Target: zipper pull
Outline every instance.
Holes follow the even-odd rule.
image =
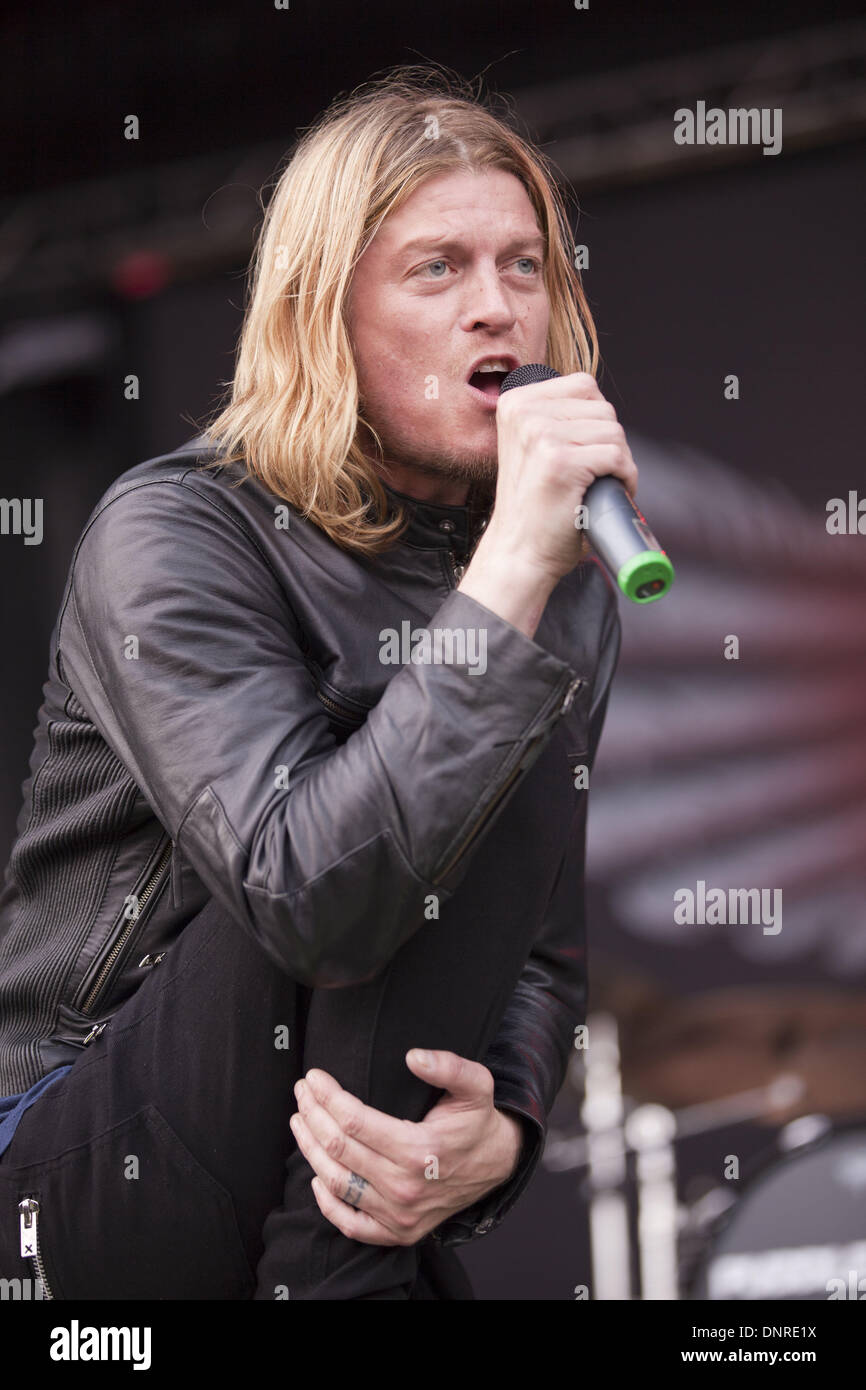
[[[38,1248],[37,1217],[39,1206],[38,1201],[32,1198],[24,1198],[18,1205],[20,1216],[20,1253],[22,1258],[35,1260]]]
[[[560,715],[565,716],[570,710],[576,693],[585,683],[583,678],[578,677],[570,683],[566,691],[559,710]]]
[[[466,565],[457,562],[453,548],[449,548],[449,556],[456,583],[459,583],[465,573]]]
[[[530,742],[530,749],[535,746],[540,738],[547,734],[551,729],[556,727],[559,721],[570,712],[576,693],[587,685],[586,678],[578,677],[569,683],[558,703],[547,716],[542,724],[536,731],[535,735]]]
[[[100,1035],[107,1025],[107,1021],[95,1025],[89,1032],[83,1040],[83,1046],[87,1046],[90,1042]]]

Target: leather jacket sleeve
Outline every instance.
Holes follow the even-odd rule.
[[[498,1032],[483,1061],[494,1076],[494,1105],[520,1118],[525,1138],[515,1169],[508,1181],[442,1224],[431,1234],[444,1245],[458,1245],[496,1228],[528,1186],[542,1154],[548,1116],[564,1080],[573,1045],[575,1028],[586,1020],[587,1001],[586,935],[584,877],[588,796],[584,796],[571,844],[560,864],[541,929],[508,1006]],[[595,686],[590,717],[588,768],[592,769],[603,728],[613,675],[618,661],[621,639],[620,616],[616,610],[606,637]]]
[[[579,678],[571,667],[463,592],[452,590],[430,621],[441,627],[486,627],[487,667],[483,681],[458,664],[408,664],[396,673],[361,727],[338,745],[315,689],[296,618],[260,543],[225,499],[196,474],[133,486],[98,507],[78,542],[57,629],[57,666],[205,886],[280,968],[305,986],[332,987],[362,983],[376,974],[423,923],[426,895],[448,899],[463,879],[479,842],[567,709]]]

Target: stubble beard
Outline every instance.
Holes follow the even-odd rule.
[[[451,481],[487,486],[495,486],[498,468],[498,455],[456,452],[451,454],[438,453],[433,457],[403,454],[398,457],[402,465],[411,467],[420,475],[431,478],[446,478]],[[390,452],[386,452],[386,467]]]
[[[368,443],[367,455],[390,484],[391,463],[401,468],[410,467],[423,477],[462,482],[486,491],[495,489],[498,472],[498,452],[476,450],[470,451],[420,450],[416,447],[405,446],[380,428],[377,432],[382,444],[384,462],[380,459],[378,450],[364,427],[362,434]]]

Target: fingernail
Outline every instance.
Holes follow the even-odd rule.
[[[433,1059],[431,1053],[425,1050],[413,1049],[412,1054],[413,1061],[421,1068],[430,1069],[433,1063]]]

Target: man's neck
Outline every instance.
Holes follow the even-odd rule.
[[[418,501],[448,506],[463,506],[467,504],[470,483],[424,472],[413,465],[389,464],[386,470],[377,468],[380,479],[395,491]]]

